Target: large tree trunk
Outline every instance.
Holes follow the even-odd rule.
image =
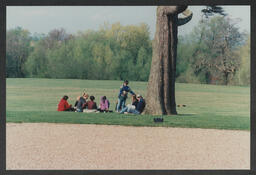
[[[176,108],[175,95],[175,82],[176,64],[177,46],[177,42],[178,14],[186,9],[186,6],[166,6],[162,7],[157,7],[157,20],[155,38],[153,42],[153,54],[147,92],[145,113],[155,115],[164,115],[177,114]]]

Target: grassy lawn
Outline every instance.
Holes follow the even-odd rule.
[[[117,98],[119,88],[122,83],[121,81],[97,80],[43,79],[7,79],[7,122],[39,122],[62,123],[102,124],[142,126],[188,127],[191,128],[206,128],[227,129],[250,130],[250,87],[223,86],[188,84],[176,83],[176,104],[186,104],[186,107],[176,107],[179,115],[175,116],[164,116],[164,123],[154,123],[152,119],[156,116],[142,115],[123,115],[116,113],[90,113],[56,112],[58,101],[65,95],[69,96],[69,103],[74,105],[76,97],[82,94],[83,90],[94,96],[98,105],[101,96],[106,95],[110,102],[113,111]],[[145,82],[130,82],[129,85],[135,93],[145,96],[147,83]],[[130,99],[127,99],[127,104],[130,103]]]

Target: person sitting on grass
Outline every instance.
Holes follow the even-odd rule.
[[[90,101],[89,101],[85,103],[85,108],[87,108],[83,111],[88,113],[91,112],[96,112],[97,110],[97,105],[95,101],[94,103],[95,97],[94,96],[90,96]]]
[[[75,110],[77,107],[78,101],[79,103],[80,98],[86,95],[86,93],[83,93],[82,96],[77,96],[76,101],[74,106]]]
[[[129,113],[137,114],[141,114],[143,111],[145,107],[145,101],[142,96],[138,94],[137,97],[138,102],[136,108],[135,109],[133,108],[128,108],[127,111]]]
[[[74,107],[73,109],[71,104],[68,104],[67,99],[68,101],[68,96],[66,95],[64,96],[63,97],[60,101],[58,105],[58,107],[57,111],[74,111]]]
[[[88,99],[89,95],[85,93],[84,92],[83,96],[80,97],[76,103],[76,111],[79,112],[83,112],[84,107],[85,109],[86,100]]]
[[[127,105],[126,107],[122,109],[120,113],[122,114],[125,113],[131,109],[129,108],[136,109],[137,103],[138,105],[138,99],[137,101],[136,95],[132,95],[132,103]]]
[[[130,88],[128,85],[129,81],[128,83],[128,80],[125,80],[123,84],[120,88],[120,91],[118,97],[118,103],[116,109],[116,110],[118,113],[121,107],[122,110],[125,106],[126,98],[127,98],[127,94],[128,92],[132,94],[132,95],[136,95],[135,94]],[[125,90],[125,94],[124,92]]]
[[[109,110],[110,104],[109,100],[105,97],[107,96],[102,96],[100,101],[100,105],[98,110],[101,112],[113,112]]]

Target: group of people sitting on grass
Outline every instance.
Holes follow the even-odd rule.
[[[68,98],[69,97],[65,95],[60,101],[58,105],[58,111],[66,111],[85,112],[114,112],[110,110],[109,111],[110,103],[106,96],[102,96],[101,98],[99,107],[98,108],[96,102],[94,102],[95,98],[94,96],[90,96],[90,100],[88,100],[89,95],[85,93],[82,94],[84,95],[77,97],[74,107],[72,107],[72,105],[67,102]]]
[[[67,102],[68,98],[69,97],[65,95],[60,101],[58,105],[58,111],[65,111],[86,112],[114,112],[110,110],[109,111],[110,103],[106,96],[102,96],[100,100],[100,104],[98,108],[96,102],[94,102],[95,98],[94,96],[90,96],[90,100],[88,100],[89,96],[88,94],[84,93],[82,94],[84,95],[78,97],[73,108],[72,105]],[[123,84],[120,88],[120,91],[118,96],[118,100],[116,106],[116,112],[123,114],[126,113],[141,114],[143,111],[145,107],[145,101],[141,95],[137,94],[137,95],[132,91],[128,85],[129,82],[126,79]],[[128,94],[129,93],[131,93],[132,97],[132,103],[127,105],[125,105]]]

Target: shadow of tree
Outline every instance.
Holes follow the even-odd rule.
[[[178,116],[187,117],[191,116],[195,116],[197,114],[180,114],[179,112]]]

